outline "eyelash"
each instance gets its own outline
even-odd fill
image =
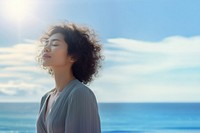
[[[52,44],[52,46],[58,46],[58,44]],[[49,44],[47,43],[45,44],[43,45],[46,46]]]

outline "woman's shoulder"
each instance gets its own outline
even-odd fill
[[[78,81],[77,83],[76,81],[76,84],[72,90],[69,96],[71,98],[80,98],[84,97],[89,98],[95,98],[96,99],[93,91],[87,86]]]
[[[49,92],[47,92],[42,96],[42,100],[45,100],[46,98],[49,94]]]
[[[52,89],[48,91],[41,97],[43,98],[47,97],[51,92],[55,90],[56,89]]]
[[[42,96],[40,103],[40,111],[46,99],[51,92],[53,90],[51,90],[47,92]]]
[[[43,101],[43,103],[48,96],[54,89],[50,89],[52,90],[48,91],[42,96],[41,101]]]
[[[92,90],[87,86],[80,82],[78,82],[73,90],[73,92],[74,94],[79,93],[90,94],[94,94]]]

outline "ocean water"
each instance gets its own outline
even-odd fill
[[[102,133],[200,133],[200,103],[99,103],[99,111],[101,119],[101,123]],[[38,114],[39,107],[39,103],[0,103],[0,133],[32,133],[36,132],[36,121]]]

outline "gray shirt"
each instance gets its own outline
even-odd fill
[[[47,93],[42,97],[40,105],[40,110],[37,122],[37,133],[101,133],[100,117],[99,116],[97,103],[96,98],[94,94],[91,90],[76,79],[71,81],[70,82],[70,83],[64,87],[66,88],[64,88],[59,96],[56,100],[52,105],[52,107],[46,115],[46,119],[45,117],[45,113],[47,105],[47,101],[50,95],[51,91]]]

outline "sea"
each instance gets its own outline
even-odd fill
[[[200,103],[98,103],[99,108],[99,112],[101,120],[101,127],[102,133],[200,133]],[[0,133],[36,133],[36,120],[38,116],[39,107],[39,103],[0,103]]]

